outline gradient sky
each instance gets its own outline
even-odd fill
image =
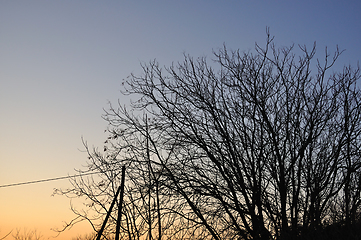
[[[326,45],[332,51],[339,45],[340,49],[346,49],[339,59],[337,67],[350,64],[355,66],[361,58],[361,2],[357,0],[298,1],[214,0],[150,1],[36,1],[1,0],[0,6],[0,185],[71,175],[86,163],[87,157],[83,152],[82,137],[91,145],[101,147],[105,137],[106,122],[102,120],[103,108],[107,108],[109,102],[125,102],[119,92],[122,80],[132,73],[141,73],[140,63],[156,59],[163,65],[169,65],[173,62],[182,61],[184,53],[194,56],[206,56],[212,59],[212,51],[225,45],[232,49],[253,50],[256,42],[261,45],[265,43],[265,31],[268,26],[277,46],[305,44],[310,48],[317,41],[318,56],[322,57]],[[0,188],[0,238],[12,229],[23,228],[30,230],[35,228],[47,238],[56,234],[50,228],[61,228],[62,222],[72,219],[68,198],[60,196],[51,197],[54,188],[65,188],[70,185],[67,180],[4,188]],[[57,239],[69,239],[73,236],[90,232],[88,224],[82,224],[60,235]]]

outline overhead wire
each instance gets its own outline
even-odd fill
[[[0,185],[0,189],[1,188],[16,186],[25,185],[39,183],[53,181],[59,180],[66,179],[74,177],[78,177],[90,175],[100,173],[98,172],[89,172],[91,173],[87,173],[81,174],[71,175],[60,177],[51,178],[39,180],[29,181],[25,182],[15,183],[10,184]]]

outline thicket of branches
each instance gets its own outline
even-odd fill
[[[101,151],[86,146],[89,156],[88,171],[100,171],[98,178],[73,179],[73,188],[61,192],[70,197],[87,196],[87,207],[81,211],[73,209],[79,218],[88,220],[97,231],[120,182],[121,166],[126,165],[126,190],[124,198],[124,214],[122,218],[122,236],[128,239],[251,239],[280,239],[311,238],[331,225],[349,229],[359,222],[361,181],[361,95],[357,82],[360,78],[360,68],[344,67],[341,72],[332,72],[332,67],[341,53],[338,49],[332,54],[326,51],[325,59],[314,60],[316,49],[307,50],[305,46],[296,47],[302,53],[296,56],[294,46],[278,48],[273,44],[273,40],[268,33],[265,48],[256,45],[255,52],[230,51],[225,47],[214,54],[215,61],[210,63],[204,58],[194,59],[186,55],[184,61],[169,67],[161,67],[155,61],[143,66],[143,74],[139,76],[131,75],[125,83],[124,94],[130,94],[133,100],[131,106],[112,105],[103,117],[109,124],[109,137]],[[113,236],[115,219],[111,219],[107,229],[108,236]]]

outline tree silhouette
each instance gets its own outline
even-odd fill
[[[38,233],[36,229],[32,230],[23,229],[23,231],[22,231],[19,229],[17,229],[15,233],[12,234],[13,239],[16,240],[39,240],[43,239],[43,236],[39,233]]]
[[[122,221],[123,235],[133,239],[139,239],[143,236],[153,239],[291,239],[307,236],[316,231],[321,231],[331,224],[350,226],[359,220],[360,204],[361,94],[356,82],[360,79],[360,70],[345,66],[341,72],[330,72],[341,52],[337,49],[333,55],[326,50],[325,60],[314,60],[316,49],[315,44],[311,50],[299,45],[300,55],[295,54],[294,46],[277,48],[268,32],[264,49],[257,45],[254,53],[229,50],[225,47],[214,53],[215,61],[208,63],[206,59],[185,56],[183,62],[162,68],[155,60],[142,67],[144,73],[140,76],[132,75],[127,79],[123,93],[137,99],[128,107],[119,104],[105,112],[104,118],[109,124],[109,135],[102,153],[85,145],[89,155],[89,170],[100,170],[99,181],[73,180],[74,188],[62,193],[87,196],[91,204],[89,208],[95,210],[102,216],[118,185],[121,166],[127,165],[127,181],[125,197],[125,217]],[[77,214],[95,224],[85,212]],[[110,236],[113,229],[111,225],[109,231]]]

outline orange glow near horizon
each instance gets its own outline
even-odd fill
[[[53,191],[54,185],[66,185],[66,181],[61,183],[54,184],[54,182],[42,183],[30,185],[10,187],[6,188],[0,188],[0,239],[10,232],[13,232],[3,240],[13,239],[12,235],[18,230],[22,233],[36,230],[37,233],[41,235],[45,239],[70,240],[74,237],[91,233],[93,231],[89,223],[85,222],[86,221],[77,224],[70,229],[58,234],[54,229],[62,229],[65,223],[70,221],[75,215],[70,209],[69,199],[64,196],[51,196]],[[81,203],[76,203],[79,208],[81,207]]]

